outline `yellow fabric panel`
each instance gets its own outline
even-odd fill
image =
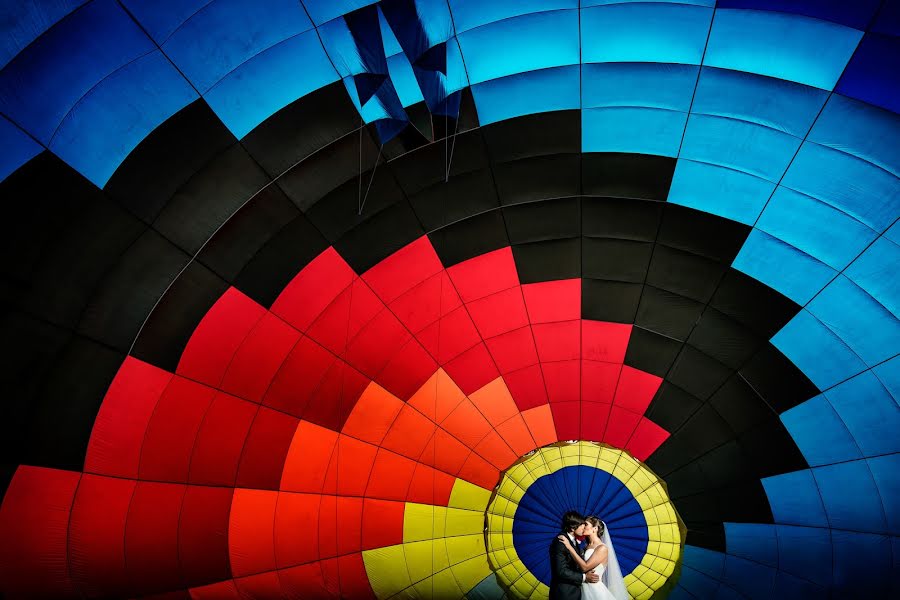
[[[461,590],[452,573],[448,570],[436,574],[415,584],[413,587],[415,591],[415,598],[426,600],[452,598],[460,598],[464,595],[465,591]]]
[[[549,597],[549,588],[546,584],[540,583],[538,587],[535,589],[530,597],[531,600],[547,600]]]
[[[452,489],[448,506],[454,508],[464,509],[477,511],[483,513],[487,507],[491,495],[490,491],[480,487],[461,479],[456,479]]]
[[[446,508],[413,503],[407,503],[404,513],[404,527],[403,542],[409,542],[432,539],[444,536],[444,528],[446,521]]]
[[[452,508],[443,510],[445,517],[445,523],[444,536],[448,537],[473,534],[483,534],[485,526],[485,518],[483,513]]]
[[[464,593],[466,593],[476,586],[486,577],[491,574],[491,570],[487,560],[486,556],[483,554],[471,558],[465,561],[452,566],[450,570]]]
[[[581,444],[572,444],[559,447],[560,454],[564,462],[567,466],[581,464]]]
[[[449,560],[446,550],[446,545],[441,541],[430,540],[403,544],[404,554],[411,581],[417,582],[429,577],[434,573],[449,567]]]
[[[470,535],[446,538],[445,542],[450,564],[455,565],[465,561],[474,556],[482,555],[486,554],[486,550],[484,538],[483,534]]]
[[[377,598],[387,598],[410,586],[412,582],[405,564],[405,556],[402,544],[370,550],[363,551],[362,555],[368,579]]]
[[[512,479],[504,479],[501,484],[498,491],[499,495],[505,498],[517,501],[521,498],[522,490]]]

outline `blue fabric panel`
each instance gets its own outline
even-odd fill
[[[773,183],[736,170],[679,158],[676,167],[668,198],[668,202],[690,207],[749,225],[754,224],[775,187]]]
[[[315,24],[319,25],[362,7],[373,4],[378,0],[301,0],[301,4],[305,7],[309,15]]]
[[[667,597],[667,600],[695,600],[696,595],[689,593],[679,577],[678,584],[670,591]]]
[[[879,8],[880,0],[862,0],[851,2],[843,0],[719,0],[717,7],[722,8],[742,8],[775,11],[798,14],[834,22],[860,30],[865,30],[868,24]]]
[[[839,589],[851,590],[854,598],[890,598],[888,590],[896,575],[892,568],[891,560],[892,554],[891,538],[887,536],[846,531],[834,530],[832,534],[834,546],[833,567],[834,586]],[[865,573],[864,578],[859,575]]]
[[[678,580],[678,586],[684,588],[691,599],[702,598],[713,598],[720,584],[718,580],[692,568],[685,562],[680,576]]]
[[[387,75],[386,52],[382,32],[380,12],[377,6],[367,6],[345,15],[343,19],[347,25],[364,68],[364,72]]]
[[[700,64],[713,12],[711,8],[679,4],[657,3],[625,3],[581,9],[582,62],[586,63],[619,62],[642,62]]]
[[[821,201],[780,186],[775,191],[760,217],[756,227],[788,243],[837,270],[841,270],[859,255],[878,235],[875,231],[843,212]]]
[[[358,98],[355,85],[352,78],[345,78],[343,81],[348,94],[351,100],[359,112],[363,122],[369,124],[380,120],[389,118],[389,114],[377,96],[372,98],[364,107],[361,107]]]
[[[900,408],[885,387],[871,371],[867,371],[832,388],[825,393],[831,405],[838,414],[864,456],[870,457],[885,454],[900,452]]]
[[[340,18],[328,22],[318,28],[322,44],[334,67],[342,78],[361,73],[365,70],[355,42],[344,19]]]
[[[886,526],[884,511],[879,494],[866,461],[861,460],[827,466],[812,468],[819,489],[831,529],[847,529],[856,531],[883,532]]]
[[[725,554],[702,548],[685,544],[683,556],[683,563],[688,566],[697,571],[715,579],[721,579],[725,566]]]
[[[272,47],[249,61],[223,79],[205,95],[206,100],[230,130],[239,138],[243,136],[272,114],[295,100],[338,79],[338,75],[329,61],[314,29]],[[268,90],[264,95],[259,90]]]
[[[0,182],[43,150],[43,147],[15,125],[0,115],[0,147],[4,148],[0,156]]]
[[[263,51],[297,34],[311,29],[312,24],[300,5],[294,0],[270,0],[266,2],[256,2],[252,0],[216,0],[206,6],[186,21],[168,40],[162,47],[165,52],[200,92],[204,93],[229,73],[246,61]]]
[[[867,460],[868,465],[877,486],[888,522],[886,533],[893,535],[900,535],[900,454],[895,453],[873,458]]]
[[[764,565],[774,567],[778,566],[777,556],[778,558],[777,543],[774,525],[749,523],[733,523],[725,522],[724,526],[726,538],[726,546],[728,554],[758,562]]]
[[[804,309],[772,338],[771,342],[802,370],[819,389],[824,390],[865,370],[866,366],[860,359],[834,332]]]
[[[24,1],[20,0],[4,2],[0,12],[0,70],[18,53],[51,27],[78,7],[86,2],[86,0]]]
[[[511,2],[504,0],[482,0],[475,2],[468,0],[448,0],[457,32],[460,33],[486,24],[527,14],[562,9],[577,9],[579,5],[578,0],[518,0]]]
[[[764,75],[829,90],[833,89],[863,34],[859,31],[840,25],[806,17],[773,12],[737,9],[717,9],[703,64]]]
[[[692,114],[688,122],[680,155],[685,158],[718,165],[748,173],[775,182],[779,180],[790,162],[800,144],[800,139],[770,128],[730,118]]]
[[[897,177],[882,169],[848,154],[805,141],[784,177],[784,185],[828,203],[851,215],[879,232],[883,231],[894,222],[900,212],[900,188]]]
[[[402,105],[406,107],[424,100],[421,90],[411,67],[405,55],[401,53],[393,56],[387,59],[387,63],[389,74]]]
[[[457,36],[467,66],[470,83],[474,85],[488,80],[522,72],[579,63],[578,10],[561,10],[551,12],[531,14],[500,21],[462,33]],[[546,90],[545,95],[553,94],[553,90]]]
[[[582,8],[595,6],[631,3],[646,3],[648,0],[582,0],[581,3]],[[658,0],[654,3],[660,4],[665,3],[670,3],[686,5],[691,5],[707,7],[714,7],[716,4],[716,0]]]
[[[697,77],[698,67],[689,65],[646,63],[597,63],[582,65],[582,108],[625,106],[660,108],[688,113]]]
[[[879,11],[869,31],[896,36],[900,36],[900,3],[896,0],[886,0]]]
[[[762,282],[785,295],[801,305],[806,303],[834,277],[835,271],[823,263],[790,245],[755,228],[748,237],[732,265],[736,269]]]
[[[776,525],[776,534],[778,546],[778,560],[780,569],[799,577],[826,585],[830,583],[832,570],[831,566],[832,544],[829,530],[817,527],[798,527],[787,525]]]
[[[415,0],[416,9],[428,40],[430,44],[434,44],[447,41],[455,35],[454,23],[447,0]]]
[[[741,597],[756,598],[763,598],[770,597],[774,585],[775,569],[758,563],[729,554],[726,557],[724,582],[740,593]]]
[[[96,185],[102,188],[119,165],[140,142],[161,123],[198,97],[195,91],[162,53],[157,50],[126,65],[103,80],[76,105],[61,124],[50,145],[50,149]]]
[[[900,176],[900,145],[896,142],[900,137],[900,116],[835,93],[830,98],[807,138],[808,140],[852,155],[885,169],[896,176]]]
[[[792,576],[782,571],[776,573],[775,584],[771,596],[773,598],[820,598],[827,597],[828,593],[825,588],[809,581]]]
[[[889,392],[896,402],[900,405],[900,355],[873,368],[872,371]]]
[[[813,466],[831,464],[835,462],[863,458],[851,433],[831,404],[823,395],[819,395],[781,414],[781,420],[809,464]]]
[[[161,45],[186,21],[195,13],[208,4],[210,0],[170,0],[163,2],[156,0],[121,0],[122,3],[153,39],[156,43]]]
[[[483,83],[472,87],[472,92],[478,112],[479,122],[483,125],[519,116],[535,113],[579,108],[578,65],[523,73]]]
[[[702,68],[691,112],[696,113],[735,118],[768,127],[802,138],[807,134],[829,94],[819,89],[783,80],[737,71],[707,67]]]
[[[900,244],[900,220],[897,220],[888,230],[884,232],[884,236],[896,243]]]
[[[900,41],[897,37],[867,32],[846,69],[836,89],[837,92],[889,110],[900,114],[900,78],[897,67],[900,62]]]
[[[772,509],[775,523],[815,527],[827,527],[828,525],[818,488],[810,470],[804,470],[761,479]]]
[[[900,321],[870,296],[844,276],[840,275],[823,290],[808,306],[808,310],[840,337],[852,350],[871,367],[893,356],[900,348]]]
[[[649,108],[620,107],[583,109],[582,114],[582,152],[626,152],[657,155],[673,157],[677,156],[687,117],[686,113],[661,109]]]
[[[863,252],[845,271],[846,276],[886,308],[896,317],[900,317],[900,278],[895,276],[900,270],[900,246],[885,237],[881,237]]]
[[[17,56],[0,74],[0,111],[44,144],[48,144],[57,127],[80,98],[105,77],[125,64],[154,49],[153,43],[114,0],[96,0],[60,22]]]

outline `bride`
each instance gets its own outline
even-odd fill
[[[630,600],[632,596],[628,594],[609,534],[604,522],[593,516],[585,520],[587,525],[585,533],[588,541],[583,560],[578,554],[574,547],[566,542],[566,547],[583,572],[595,571],[600,577],[600,581],[596,583],[584,583],[582,587],[582,600]],[[564,536],[559,536],[561,541],[565,541]]]

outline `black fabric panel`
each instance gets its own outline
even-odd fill
[[[707,307],[699,321],[688,339],[688,344],[734,369],[740,368],[766,341],[717,310]]]
[[[625,364],[661,377],[665,376],[682,347],[682,343],[678,341],[636,326],[632,331],[625,357]]]
[[[652,242],[656,239],[663,208],[667,205],[659,202],[621,198],[584,197],[582,201],[583,213],[583,232],[585,236]]]
[[[580,237],[580,214],[579,197],[539,201],[506,207],[502,210],[507,227],[510,240],[513,244]]]
[[[752,227],[720,217],[682,206],[666,204],[658,236],[658,242],[684,251],[703,256],[730,265],[743,245]]]
[[[149,223],[153,221],[173,195],[204,165],[237,141],[203,99],[198,99],[161,124],[140,143],[119,166],[104,188],[111,196]]]
[[[479,130],[459,134],[451,141],[446,144],[440,141],[418,149],[393,160],[389,164],[390,169],[407,195],[411,196],[438,183],[442,183],[446,180],[448,159],[450,163],[450,179],[463,174],[485,169],[489,166],[487,151]]]
[[[482,169],[454,176],[446,182],[442,180],[410,196],[409,200],[418,218],[426,229],[430,231],[460,220],[498,207],[499,203],[494,187],[492,175],[489,169]]]
[[[235,286],[263,306],[270,307],[279,294],[300,270],[329,246],[328,242],[303,214],[298,214],[295,218],[272,237],[248,262],[235,279]]]
[[[658,474],[664,477],[670,473],[696,460],[701,456],[734,438],[734,433],[723,418],[710,405],[703,405],[696,413],[689,418],[681,429],[675,431],[648,460],[647,464]],[[710,480],[710,485],[719,485],[715,482]]]
[[[553,280],[577,278],[581,276],[580,239],[575,238],[570,239],[552,240],[513,245],[512,249],[520,281],[524,284]]]
[[[496,164],[493,169],[500,200],[504,204],[515,204],[550,198],[580,195],[580,179],[581,159],[579,154],[562,154],[558,155],[525,158],[510,162]]]
[[[377,158],[382,162],[377,169],[384,169],[384,156],[379,157],[378,146],[366,128],[361,137],[358,132],[343,137],[328,146],[321,149],[292,167],[277,180],[277,184],[287,195],[296,206],[305,211],[329,193],[351,180],[358,194],[361,186],[364,193]],[[360,171],[360,149],[362,153],[362,175]]]
[[[736,433],[740,434],[747,430],[772,418],[776,413],[753,390],[740,375],[734,373],[710,399],[710,403]]]
[[[773,523],[774,519],[764,487],[759,480],[753,480],[727,487],[716,492],[721,511],[723,522],[769,523]]]
[[[225,222],[201,250],[198,259],[227,281],[232,282],[238,274],[261,247],[277,232],[294,219],[302,214],[277,186],[270,184],[258,193]]]
[[[683,341],[690,335],[692,329],[699,319],[704,310],[703,304],[689,298],[648,285],[644,289],[639,306],[635,324],[643,328]]]
[[[193,256],[209,238],[239,207],[267,184],[269,179],[241,145],[234,145],[211,161],[190,178],[177,192],[155,220],[154,227]]]
[[[645,280],[652,250],[652,243],[609,238],[594,238],[584,237],[583,242],[583,268],[585,277],[635,283],[641,283]]]
[[[672,248],[661,244],[656,244],[648,271],[647,284],[705,303],[710,299],[727,267],[710,259]]]
[[[706,400],[723,384],[733,371],[725,365],[706,354],[686,344],[672,366],[672,368],[666,378],[676,385],[702,400]]]
[[[113,268],[106,276],[90,300],[78,328],[80,333],[99,340],[124,352],[128,351],[150,311],[169,285],[189,261],[190,256],[150,228],[119,257]]]
[[[707,490],[698,494],[681,498],[676,502],[676,509],[690,529],[690,523],[698,521],[702,522],[715,521],[720,522],[724,519],[716,493]]]
[[[799,449],[780,419],[775,416],[760,425],[740,435],[738,440],[747,455],[753,457],[756,476],[760,478],[810,468]]]
[[[561,154],[581,154],[581,114],[579,110],[568,110],[524,116],[491,124],[481,128],[493,162],[506,162],[533,156]]]
[[[722,553],[726,552],[726,544],[724,526],[723,522],[695,521],[689,524],[686,539],[686,544]]]
[[[746,455],[743,449],[736,440],[732,439],[699,457],[695,463],[702,471],[708,481],[712,482],[715,487],[738,485],[754,477],[753,458]]]
[[[650,404],[645,416],[669,432],[675,431],[682,427],[689,417],[697,411],[702,405],[701,401],[684,390],[669,382],[664,380]]]
[[[741,375],[756,392],[771,406],[776,410],[779,414],[813,397],[819,393],[818,388],[788,359],[776,348],[770,344],[766,344],[740,371]]]
[[[361,119],[351,100],[343,83],[338,81],[313,92],[295,101],[268,118],[243,138],[242,143],[249,152],[262,166],[271,177],[276,177],[309,155],[361,126]]]
[[[800,310],[800,306],[778,292],[751,277],[733,269],[729,268],[710,302],[711,306],[739,321],[765,339],[769,339],[782,329]]]
[[[623,323],[629,324],[633,323],[641,293],[642,286],[638,284],[584,278],[582,282],[582,315],[585,319]]]
[[[674,158],[636,154],[614,153],[587,153],[583,155],[582,174],[583,193],[587,195],[620,197],[664,201],[668,196],[676,162]]]
[[[670,498],[675,502],[677,508],[678,499],[685,497],[692,496],[710,489],[710,485],[706,475],[700,468],[697,462],[692,462],[674,471],[666,476],[665,481],[667,485]]]
[[[202,318],[227,289],[228,284],[203,265],[194,260],[174,282],[151,313],[135,343],[132,353],[136,358],[174,372],[187,342]]]
[[[435,141],[435,128],[432,123],[432,116],[425,102],[421,101],[406,107],[406,113],[411,123],[428,141]],[[444,117],[440,117],[440,122],[441,132],[443,132]],[[455,119],[451,121],[448,119],[450,123],[450,131],[452,135],[452,128],[456,121]]]
[[[335,248],[357,273],[363,273],[388,256],[420,237],[425,233],[411,208],[407,202],[401,201],[378,213],[351,230],[335,243]]]
[[[407,125],[394,137],[381,146],[381,151],[387,160],[391,160],[429,144],[430,140],[425,137],[413,124],[407,122]]]
[[[443,228],[428,233],[429,238],[444,266],[448,267],[488,252],[509,246],[509,242],[500,210],[494,210],[458,222]]]

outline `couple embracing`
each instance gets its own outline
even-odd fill
[[[551,571],[550,600],[630,600],[608,531],[604,522],[595,517],[583,518],[578,512],[570,511],[563,516],[562,525],[562,533],[551,543],[550,550]],[[586,543],[583,547],[578,544],[577,538],[583,538]]]

